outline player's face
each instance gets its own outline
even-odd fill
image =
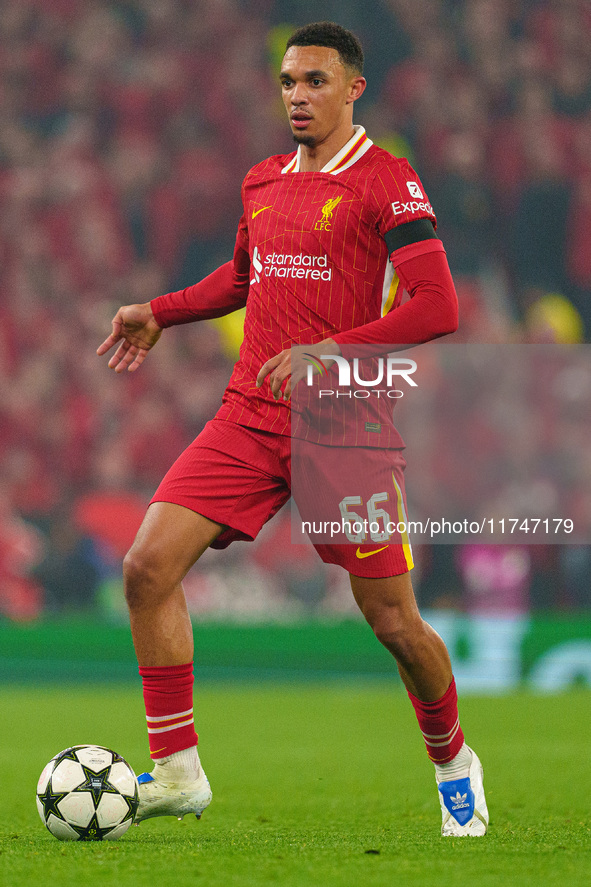
[[[364,78],[354,74],[343,65],[336,49],[317,46],[291,46],[284,56],[280,77],[282,88],[282,95],[294,137],[297,142],[312,147],[324,142],[341,128],[351,125],[352,104],[363,91],[365,84]]]

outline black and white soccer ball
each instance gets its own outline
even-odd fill
[[[51,833],[60,840],[84,841],[115,840],[122,836],[133,822],[138,808],[139,796],[137,779],[132,769],[122,756],[107,748],[95,745],[79,745],[61,751],[46,766],[42,772],[37,787],[37,806],[41,819]]]

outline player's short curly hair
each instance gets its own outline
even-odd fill
[[[350,31],[335,22],[323,21],[309,24],[300,28],[293,33],[287,41],[286,50],[293,46],[322,46],[336,49],[344,66],[360,75],[363,71],[364,54],[359,39]]]

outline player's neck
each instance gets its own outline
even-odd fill
[[[352,122],[341,127],[329,136],[326,140],[315,146],[311,146],[304,144],[300,144],[300,164],[299,168],[301,172],[308,172],[321,171],[326,165],[344,146],[353,136],[355,132]]]

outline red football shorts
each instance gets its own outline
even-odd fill
[[[403,474],[406,463],[401,451],[354,447],[348,448],[327,447],[213,418],[166,474],[151,501],[179,504],[225,527],[210,547],[220,549],[237,540],[252,541],[263,526],[290,498],[292,490],[291,464],[293,442],[297,460],[297,480],[294,497],[302,523],[323,562],[338,564],[355,576],[384,577],[406,573],[414,566],[406,528],[406,505]],[[343,532],[336,531],[337,522],[341,523]]]

